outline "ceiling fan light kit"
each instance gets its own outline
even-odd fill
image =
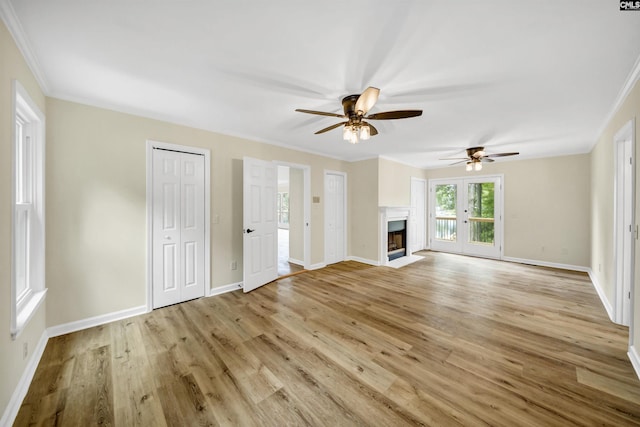
[[[347,121],[335,124],[315,132],[315,134],[320,134],[337,128],[343,125],[343,139],[353,144],[357,144],[361,140],[368,140],[372,136],[378,135],[378,131],[375,127],[364,120],[385,120],[400,119],[420,116],[423,110],[406,110],[390,111],[372,114],[367,117],[367,114],[377,101],[380,90],[374,87],[368,87],[361,95],[350,95],[343,98],[342,102],[344,114],[340,114],[310,110],[300,109],[296,109],[297,112],[347,119]]]
[[[466,149],[467,157],[463,158],[446,158],[440,160],[459,160],[451,164],[451,166],[466,162],[466,171],[478,171],[482,170],[482,162],[494,162],[493,157],[502,157],[519,155],[519,152],[498,153],[492,154],[488,154],[484,151],[484,147],[472,147]]]

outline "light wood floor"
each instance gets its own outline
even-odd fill
[[[285,276],[302,271],[303,267],[299,265],[295,264],[289,262],[289,229],[278,229],[278,276]]]
[[[640,425],[640,384],[626,355],[628,330],[610,323],[586,274],[436,253],[424,252],[424,259],[399,270],[347,262],[281,280],[247,294],[236,292],[168,307],[141,316],[51,339],[17,418],[16,425],[117,426],[147,425],[320,426],[488,425],[497,426]]]

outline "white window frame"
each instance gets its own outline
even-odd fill
[[[13,80],[12,159],[12,218],[11,285],[11,338],[16,339],[44,301],[46,293],[45,280],[45,199],[44,176],[45,135],[45,116],[18,81]],[[18,178],[18,173],[24,170],[19,165],[22,141],[18,142],[18,122],[29,139],[30,150],[28,150],[27,167],[28,179]],[[21,215],[27,218],[25,245],[23,249],[26,254],[23,259],[19,258],[18,250],[21,243],[19,233],[22,229],[18,222]],[[21,261],[25,267],[26,287],[18,294],[18,279],[17,268]],[[19,185],[23,186],[25,182],[29,185],[26,200],[18,189]]]

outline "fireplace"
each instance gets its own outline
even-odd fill
[[[389,221],[387,226],[388,234],[387,232],[388,240],[387,250],[388,262],[398,258],[406,256],[406,243],[407,239],[406,232],[406,220],[395,220],[393,221]]]
[[[380,207],[380,265],[391,266],[406,259],[412,255],[409,247],[410,237],[409,229],[410,207]]]

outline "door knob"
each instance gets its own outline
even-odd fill
[[[171,240],[171,237],[167,235],[163,237],[167,240]]]
[[[255,229],[248,229],[247,228],[246,233],[251,233],[255,231]]]

